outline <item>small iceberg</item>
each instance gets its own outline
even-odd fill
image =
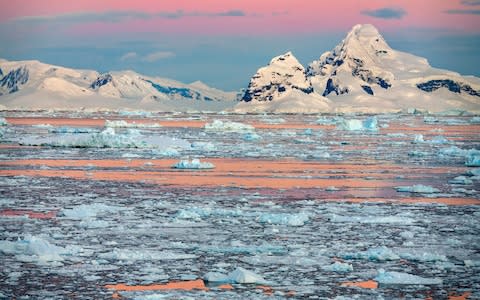
[[[192,159],[191,161],[189,160],[181,160],[172,166],[172,168],[179,169],[211,169],[215,168],[214,164],[207,162],[202,162],[198,159]]]
[[[471,167],[479,167],[480,165],[480,151],[469,151],[469,152],[466,157],[465,165]]]
[[[353,271],[353,267],[351,264],[339,262],[338,261],[330,265],[324,266],[322,268],[323,270],[332,272],[341,273],[348,273]]]
[[[375,279],[378,282],[382,284],[408,285],[439,285],[443,283],[441,279],[437,278],[425,278],[418,276],[406,273],[396,272],[394,271],[388,272],[383,269],[380,269]]]
[[[253,272],[240,267],[238,267],[227,275],[222,273],[216,272],[209,272],[205,275],[203,279],[208,282],[225,283],[251,284],[265,284],[266,280],[261,276]]]
[[[338,126],[338,129],[342,130],[353,131],[378,131],[378,122],[377,118],[374,116],[368,118],[364,120],[355,119],[347,120],[342,120]]]
[[[215,120],[211,123],[207,123],[204,127],[206,131],[221,132],[233,132],[240,133],[251,132],[255,130],[255,129],[252,125],[235,122],[227,121]]]
[[[396,192],[402,192],[419,193],[426,194],[439,193],[440,191],[439,189],[429,186],[427,186],[419,184],[420,185],[406,186],[399,186],[394,188],[398,191]]]

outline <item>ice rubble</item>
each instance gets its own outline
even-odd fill
[[[158,123],[142,123],[130,122],[130,123],[124,120],[106,120],[105,123],[105,127],[120,128],[158,128],[163,126]]]
[[[250,284],[263,284],[267,283],[265,279],[261,276],[251,271],[245,269],[241,267],[237,267],[234,271],[231,272],[227,275],[222,273],[216,272],[209,272],[204,276],[204,280],[208,282],[227,283]]]
[[[197,258],[197,255],[191,254],[182,253],[178,253],[170,251],[162,251],[143,249],[137,249],[133,250],[127,249],[120,249],[115,248],[111,252],[101,253],[97,256],[102,259],[119,260],[127,261],[146,260],[178,260],[193,259]]]
[[[399,186],[394,188],[398,191],[396,192],[402,192],[419,193],[426,194],[439,193],[440,191],[439,189],[429,186],[418,184],[419,185],[407,186]]]
[[[231,132],[242,133],[251,132],[255,130],[254,126],[237,122],[215,120],[211,123],[206,123],[205,125],[205,129],[206,131],[215,132]]]
[[[378,131],[378,121],[375,115],[364,120],[354,119],[347,120],[343,119],[340,122],[337,127],[341,130],[354,131]]]
[[[47,240],[41,237],[27,234],[23,239],[19,238],[17,241],[8,241],[6,240],[0,241],[0,251],[6,254],[14,254],[20,261],[31,262],[42,264],[53,262],[60,262],[64,260],[64,256],[69,256],[76,255],[84,251],[82,248],[74,246],[63,247],[52,244]]]
[[[95,203],[91,204],[84,204],[68,209],[63,209],[62,212],[63,216],[74,219],[82,219],[95,217],[98,215],[103,215],[107,214],[116,213],[124,209],[125,208],[115,206],[111,206],[100,203]]]
[[[428,262],[436,262],[440,261],[445,262],[448,260],[444,254],[436,252],[434,249],[424,248],[408,248],[396,249],[394,250],[385,246],[371,248],[365,251],[354,252],[350,252],[342,254],[341,257],[344,259],[360,259],[374,261],[390,261],[404,259],[411,261]]]
[[[172,166],[172,168],[181,169],[211,169],[215,168],[215,165],[209,162],[202,162],[198,159],[192,159],[191,161],[189,160],[181,160]]]
[[[36,137],[22,138],[18,143],[22,145],[37,146],[68,147],[83,148],[154,148],[163,150],[176,149],[183,149],[190,148],[190,143],[184,140],[165,136],[145,136],[136,130],[132,129],[125,133],[117,134],[113,128],[107,128],[99,133],[77,134],[66,134],[48,137]]]
[[[383,269],[379,269],[376,277],[375,278],[376,281],[382,284],[392,284],[403,285],[401,284],[410,285],[437,285],[443,283],[441,279],[437,278],[425,278],[411,274],[392,271],[388,272]]]

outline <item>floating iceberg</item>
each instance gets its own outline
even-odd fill
[[[330,265],[322,267],[323,270],[332,272],[341,273],[346,273],[351,272],[353,271],[353,267],[351,264],[339,262],[338,261]]]
[[[111,121],[106,119],[105,123],[105,127],[118,128],[158,128],[163,126],[157,123],[139,123],[133,122],[129,123],[124,120],[115,120]]]
[[[417,144],[418,143],[423,143],[425,142],[424,137],[422,134],[415,134],[413,143]]]
[[[165,136],[144,136],[134,129],[130,129],[127,133],[117,134],[113,128],[107,128],[99,133],[66,134],[50,137],[34,137],[24,138],[19,141],[20,145],[37,146],[66,147],[83,148],[152,148],[167,149],[182,148],[180,149],[190,148],[190,143],[184,140]]]
[[[471,166],[476,167],[480,166],[480,151],[476,150],[474,151],[470,151],[467,155],[465,164],[468,166],[473,167]]]
[[[115,206],[109,206],[104,204],[98,203],[91,204],[84,204],[74,207],[70,209],[62,209],[62,213],[65,217],[75,219],[82,219],[95,217],[98,215],[103,215],[108,214],[115,213],[123,209],[123,208]]]
[[[450,185],[451,184],[456,184],[469,185],[473,184],[473,181],[465,176],[458,176],[451,180],[449,180]]]
[[[288,213],[266,213],[258,216],[258,221],[261,223],[273,224],[278,225],[299,226],[303,226],[307,222],[308,222],[310,217],[309,214],[305,213],[292,214]]]
[[[427,186],[419,184],[420,185],[406,186],[399,186],[394,188],[398,191],[396,192],[402,192],[419,193],[426,194],[439,193],[440,191],[439,189],[429,186]]]
[[[247,133],[245,133],[242,138],[244,139],[242,140],[249,141],[256,141],[261,139],[263,138],[259,135],[255,133],[249,132]]]
[[[205,130],[207,131],[220,132],[235,132],[240,133],[251,132],[255,130],[255,129],[252,125],[235,122],[227,121],[215,120],[211,123],[209,123],[205,124]]]
[[[33,262],[43,264],[49,262],[60,262],[64,260],[64,256],[69,256],[84,252],[82,248],[74,246],[62,247],[52,244],[45,239],[39,236],[29,235],[25,235],[24,239],[19,239],[13,242],[9,241],[0,241],[0,252],[16,255],[17,259],[27,262]]]
[[[410,285],[437,285],[442,284],[442,280],[438,278],[425,278],[418,276],[406,273],[396,272],[395,271],[387,272],[381,268],[374,280],[382,284],[390,284],[403,285],[401,284]]]
[[[202,162],[198,159],[192,159],[191,161],[189,160],[181,160],[172,166],[172,168],[181,169],[211,169],[215,168],[214,164],[213,164],[209,162]]]
[[[377,119],[374,115],[373,117],[369,117],[366,119],[362,121],[362,120],[355,119],[347,120],[343,119],[338,126],[338,129],[350,131],[378,131],[378,121]]]
[[[209,282],[226,283],[250,284],[265,284],[266,280],[261,276],[253,272],[240,267],[238,267],[227,275],[222,273],[214,272],[209,272],[204,276],[204,280]]]
[[[395,253],[390,249],[384,246],[380,246],[382,247],[371,248],[366,251],[350,253],[343,254],[342,257],[344,259],[364,259],[374,261],[387,261],[396,260],[400,259],[400,256]]]

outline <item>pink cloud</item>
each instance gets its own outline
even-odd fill
[[[377,0],[338,0],[327,4],[323,1],[259,0],[228,1],[222,0],[201,0],[155,1],[139,0],[133,1],[99,0],[66,1],[62,0],[17,0],[4,5],[0,13],[0,22],[27,16],[53,16],[80,13],[131,12],[143,13],[151,15],[162,13],[184,13],[182,18],[170,19],[158,17],[146,18],[133,18],[111,23],[99,20],[70,24],[70,29],[79,34],[95,31],[99,34],[113,32],[138,32],[149,31],[171,33],[230,34],[245,34],[249,35],[322,32],[334,30],[346,31],[357,23],[372,23],[383,30],[392,30],[411,27],[447,29],[478,32],[480,27],[480,16],[465,14],[446,14],[447,10],[466,9],[460,1],[416,0],[391,1]],[[382,19],[362,14],[362,12],[381,9],[387,7],[399,8],[405,12],[401,17],[394,19]],[[238,12],[238,16],[211,17],[215,15],[233,11]]]

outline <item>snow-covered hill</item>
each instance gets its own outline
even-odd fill
[[[211,109],[227,107],[231,106],[236,96],[236,92],[225,92],[210,87],[200,82],[185,84],[169,79],[149,77],[130,71],[110,72],[102,74],[89,70],[77,70],[46,64],[36,61],[14,61],[0,60],[0,105],[9,108],[43,109],[56,108],[96,108],[119,109],[126,108],[160,110],[174,110],[183,111],[199,109]]]
[[[278,103],[282,103],[283,111],[297,112],[305,110],[297,105],[300,100],[303,107],[310,106],[312,110],[320,110],[332,112],[395,112],[412,108],[434,112],[457,110],[480,112],[480,79],[472,76],[462,76],[457,73],[431,67],[426,59],[392,49],[373,25],[356,25],[347,35],[345,39],[332,50],[321,55],[319,59],[310,63],[305,72],[291,53],[274,58],[269,65],[260,69],[252,78],[243,98],[243,102],[235,107],[240,111],[257,111],[261,109],[275,111]],[[293,97],[282,87],[291,86],[293,90],[298,84],[302,84]],[[323,99],[323,105],[318,105],[320,97],[326,97],[332,101]],[[279,59],[286,56],[290,59],[283,60],[280,65]]]

